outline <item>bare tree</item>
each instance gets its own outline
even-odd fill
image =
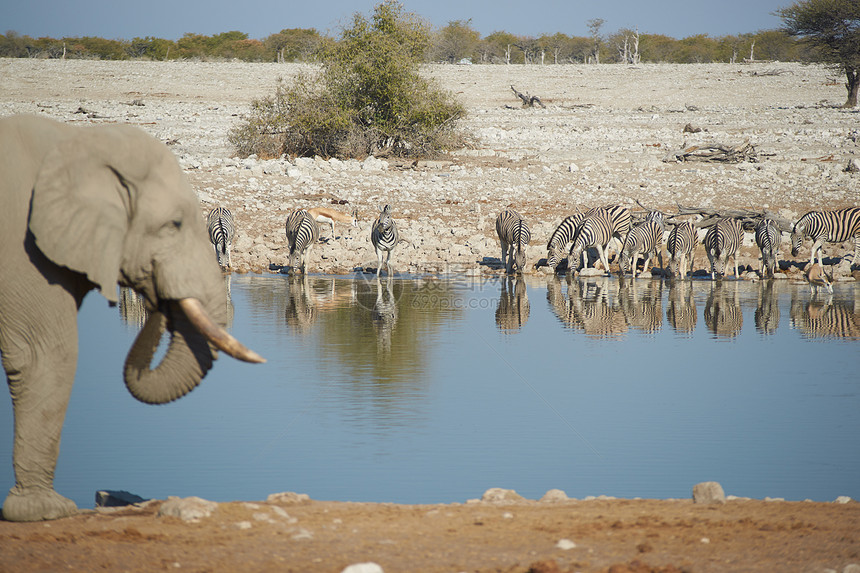
[[[600,18],[596,18],[587,21],[587,23],[591,36],[593,42],[592,53],[593,60],[595,64],[600,64],[600,45],[601,41],[600,36],[600,30],[604,23],[604,20]]]

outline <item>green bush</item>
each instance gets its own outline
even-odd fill
[[[431,81],[418,75],[418,69],[430,44],[430,30],[414,15],[404,14],[400,2],[388,0],[376,6],[370,20],[359,14],[354,15],[352,27],[344,30],[340,39],[325,46],[320,55],[323,65],[318,74],[301,73],[288,85],[280,81],[274,95],[254,101],[248,118],[230,133],[229,138],[240,155],[280,156],[362,157],[368,155],[427,156],[462,145],[467,137],[456,123],[466,112],[450,93],[441,90]]]

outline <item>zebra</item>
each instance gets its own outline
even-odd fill
[[[588,213],[576,232],[571,249],[568,255],[568,271],[581,268],[575,265],[581,257],[583,268],[587,263],[587,248],[595,247],[606,272],[610,271],[606,253],[606,248],[612,237],[612,225],[608,209],[603,208],[595,208]]]
[[[573,242],[573,236],[587,213],[583,212],[566,217],[556,228],[551,235],[547,245],[547,265],[554,270],[565,256],[569,249],[568,245]]]
[[[377,272],[377,276],[380,276],[383,258],[383,253],[385,253],[385,263],[390,277],[391,269],[390,260],[391,252],[399,242],[399,233],[395,222],[391,215],[391,210],[390,205],[385,204],[379,216],[374,222],[371,228],[371,242],[376,252],[378,261]]]
[[[515,265],[518,273],[522,273],[525,267],[526,257],[526,247],[530,241],[531,235],[529,228],[520,214],[510,208],[506,208],[497,217],[495,223],[496,231],[500,241],[502,253],[501,258],[502,263],[507,273],[511,273]]]
[[[719,218],[716,223],[709,228],[703,240],[703,244],[710,263],[712,279],[715,279],[717,274],[723,276],[729,257],[733,258],[735,278],[738,276],[738,269],[737,252],[741,245],[743,236],[743,228],[738,220],[731,218]]]
[[[692,277],[694,262],[694,252],[698,239],[697,233],[694,225],[690,222],[682,222],[675,226],[668,235],[666,246],[670,257],[669,264],[669,270],[673,277],[676,273],[683,277],[686,266],[686,259],[689,255],[689,272]]]
[[[649,218],[644,222],[632,228],[625,238],[620,255],[620,264],[622,274],[632,270],[633,278],[636,278],[638,258],[640,254],[645,257],[643,272],[648,271],[651,259],[656,254],[659,258],[661,269],[663,265],[662,249],[663,239],[662,213],[659,217],[652,217],[649,213]]]
[[[824,242],[839,243],[853,239],[854,247],[852,265],[858,264],[858,255],[860,255],[860,206],[830,211],[811,211],[802,216],[794,225],[791,235],[791,254],[796,257],[805,237],[809,237],[813,239],[810,261],[810,265],[814,263],[817,252],[819,263],[823,265],[822,252],[822,246]]]
[[[207,224],[210,241],[214,247],[219,266],[224,267],[221,257],[226,257],[226,264],[227,268],[231,268],[231,248],[235,232],[235,224],[233,216],[229,209],[222,207],[215,207],[209,213],[207,219]]]
[[[547,245],[547,265],[555,269],[569,250],[569,246],[572,242],[577,229],[587,215],[591,214],[596,209],[591,209],[588,211],[579,213],[566,217],[553,232]],[[618,245],[616,251],[620,252],[624,239],[631,228],[632,215],[629,209],[620,205],[611,205],[604,207],[609,213],[612,230],[612,238]]]
[[[300,263],[301,272],[304,273],[306,266],[306,254],[317,241],[319,237],[319,229],[315,220],[305,209],[298,209],[289,215],[286,221],[285,229],[286,235],[289,245],[289,263],[290,269],[294,272]]]
[[[776,222],[768,218],[764,218],[755,226],[755,241],[762,254],[762,259],[761,276],[764,277],[767,271],[768,276],[773,277],[774,275],[777,262],[777,254],[781,241],[781,233]]]

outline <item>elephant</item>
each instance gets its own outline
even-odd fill
[[[29,114],[0,118],[0,348],[12,401],[14,417],[13,463],[16,481],[2,505],[2,518],[13,522],[58,519],[78,512],[74,502],[55,492],[53,484],[63,423],[75,375],[77,356],[77,313],[87,292],[96,288],[112,306],[117,303],[117,285],[131,288],[143,297],[149,316],[129,351],[124,366],[124,381],[132,396],[145,403],[162,404],[177,399],[194,389],[212,366],[219,349],[247,363],[265,360],[226,332],[224,281],[211,249],[198,201],[169,148],[137,127],[121,124],[76,126]],[[160,364],[152,366],[153,357],[165,328],[171,338]]]

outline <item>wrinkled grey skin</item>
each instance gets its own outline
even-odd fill
[[[76,513],[75,504],[54,491],[53,480],[63,423],[77,365],[77,312],[86,293],[95,287],[111,304],[117,301],[117,285],[128,286],[143,295],[151,315],[131,349],[126,362],[125,379],[129,391],[142,402],[160,404],[179,398],[195,387],[209,369],[218,353],[189,322],[177,301],[190,296],[199,300],[213,322],[222,326],[226,323],[223,278],[212,254],[197,200],[169,149],[137,128],[122,125],[75,127],[34,116],[14,116],[0,120],[0,350],[14,407],[15,429],[13,462],[16,482],[1,508],[4,520],[31,521],[60,518]],[[165,359],[154,369],[149,369],[152,356],[165,326],[172,336]]]

